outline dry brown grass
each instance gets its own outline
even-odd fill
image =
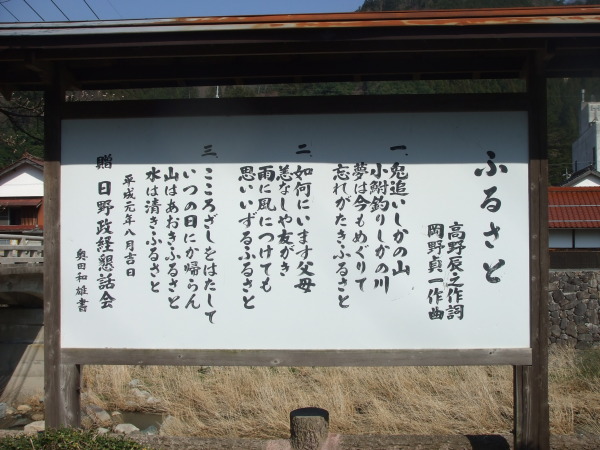
[[[316,405],[329,411],[331,432],[348,434],[477,434],[510,433],[512,428],[512,367],[506,367],[310,368],[221,367],[89,366],[84,369],[84,384],[88,401],[108,409],[129,410],[141,409],[132,394],[129,382],[133,379],[141,380],[144,389],[161,400],[160,405],[144,408],[175,417],[163,426],[166,434],[210,437],[289,438],[289,412],[297,408]],[[550,379],[551,431],[558,434],[572,433],[576,430],[600,433],[600,352],[592,352],[590,361],[585,361],[574,350],[562,348],[550,352]]]

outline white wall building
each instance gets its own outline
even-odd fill
[[[43,179],[44,161],[29,154],[25,153],[18,161],[6,167],[0,169],[0,232],[10,233],[43,229],[43,204],[44,186]]]
[[[599,124],[600,116],[600,102],[582,102],[579,117],[579,136],[572,146],[572,168],[575,173],[589,166],[596,170],[598,169],[598,156],[600,136],[600,128]]]
[[[3,174],[0,184],[0,197],[43,197],[43,171],[40,169],[31,165],[22,164],[11,171]]]

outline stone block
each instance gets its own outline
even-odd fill
[[[81,426],[84,429],[90,429],[94,427],[94,423],[92,419],[87,415],[85,414],[81,414],[81,420],[80,418]]]
[[[577,301],[576,294],[567,294],[565,297],[565,301],[561,304],[562,308],[567,311],[573,309],[580,303],[578,299]],[[573,296],[569,300],[568,296]]]
[[[108,426],[112,425],[112,420],[110,415],[103,409],[96,405],[91,404],[86,406],[85,406],[84,410],[89,417],[93,420],[93,422],[100,426]]]
[[[578,300],[582,300],[589,299],[590,297],[590,293],[586,290],[584,291],[580,291],[576,293],[577,298]]]
[[[140,431],[138,427],[134,426],[133,424],[125,423],[123,424],[119,424],[114,427],[114,431],[115,433],[124,434],[129,434]]]
[[[590,329],[591,328],[584,323],[577,325],[577,329],[578,335],[589,333]]]
[[[585,303],[581,302],[582,303],[577,304],[574,309],[574,314],[578,316],[584,316],[586,311],[587,311],[587,306]]]
[[[45,430],[45,421],[37,421],[31,423],[24,426],[24,432],[27,434],[34,434]]]

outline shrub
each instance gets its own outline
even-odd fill
[[[21,435],[16,437],[11,436],[0,439],[0,450],[92,450],[147,450],[149,448],[135,442],[127,440],[123,437],[115,437],[104,435],[100,435],[93,432],[79,430],[70,428],[56,429],[52,429],[33,435]]]

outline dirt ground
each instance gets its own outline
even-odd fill
[[[509,435],[445,436],[419,436],[339,435],[331,434],[323,450],[500,450],[513,450],[513,438]],[[190,437],[174,437],[139,435],[128,435],[128,437],[156,450],[215,450],[236,449],[243,450],[290,450],[289,440],[231,439],[206,439]],[[580,435],[552,435],[550,439],[551,450],[600,450],[600,435]],[[0,430],[0,438],[7,435],[16,435],[24,432]]]
[[[446,450],[506,450],[513,449],[513,436],[407,436],[345,435],[331,435],[323,450]],[[204,450],[211,449],[283,450],[290,449],[289,442],[285,440],[270,441],[260,440],[230,440],[152,437],[142,441],[153,448],[158,449]],[[551,437],[551,450],[600,450],[600,436],[584,435],[559,435]]]

